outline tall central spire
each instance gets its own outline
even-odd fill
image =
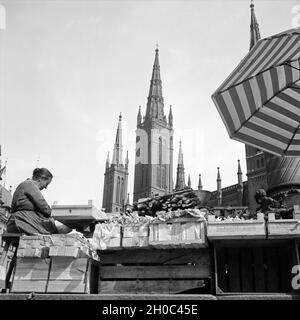
[[[149,93],[147,101],[147,103],[146,118],[155,119],[165,120],[164,113],[164,103],[162,93],[162,83],[160,75],[159,54],[158,56],[159,51],[156,47],[155,53],[155,57],[150,85]]]
[[[179,147],[178,162],[177,169],[177,173],[176,184],[175,189],[176,191],[181,190],[186,188],[185,179],[185,173],[183,160],[182,143],[180,139]]]
[[[112,164],[118,165],[122,165],[123,164],[122,149],[122,128],[121,123],[122,117],[121,112],[119,116],[119,121],[117,130],[115,142],[114,146],[113,155]]]
[[[256,43],[261,38],[259,28],[259,24],[258,26],[257,20],[255,15],[254,6],[253,0],[251,0],[250,9],[251,7],[251,16],[250,33],[250,50]]]

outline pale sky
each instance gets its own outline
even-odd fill
[[[101,209],[105,163],[107,151],[112,155],[119,113],[123,114],[123,155],[129,149],[129,178],[128,191],[132,202],[134,170],[136,116],[140,104],[144,115],[154,59],[155,45],[159,44],[159,55],[166,116],[172,104],[174,120],[174,184],[176,179],[179,139],[182,143],[186,177],[190,173],[193,188],[197,188],[199,172],[202,176],[203,189],[212,191],[216,189],[217,169],[219,165],[223,188],[237,182],[237,160],[241,159],[243,178],[247,180],[244,144],[230,139],[214,104],[211,99],[211,95],[236,66],[249,50],[250,0],[194,1],[83,1],[75,0],[0,1],[0,142],[2,146],[2,161],[8,160],[6,186],[12,185],[13,192],[20,182],[31,176],[39,157],[39,166],[48,168],[54,175],[53,181],[43,193],[50,205],[56,200],[60,204],[86,204],[90,198]],[[255,0],[255,10],[262,38],[300,25],[300,5],[298,1],[280,0],[267,1]]]

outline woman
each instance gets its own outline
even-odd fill
[[[13,195],[11,210],[11,215],[8,222],[7,228],[7,232],[16,232],[23,233],[30,235],[37,233],[42,234],[67,233],[71,231],[71,229],[59,222],[54,220],[51,216],[51,209],[40,191],[46,188],[51,183],[53,176],[49,170],[45,168],[36,168],[33,172],[32,179],[28,179],[21,183],[16,189]]]

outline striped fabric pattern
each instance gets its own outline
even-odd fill
[[[214,102],[231,138],[259,148],[277,155],[292,156],[300,156],[300,38],[300,27],[274,36],[259,40],[252,49],[212,96]]]

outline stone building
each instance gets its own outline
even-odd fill
[[[127,200],[128,171],[128,166],[129,162],[128,157],[128,151],[125,160],[125,165],[123,164],[122,145],[122,124],[121,126],[122,117],[120,113],[113,153],[112,161],[110,164],[109,153],[106,161],[106,166],[104,176],[105,176],[104,181],[103,195],[102,208],[105,209],[105,212],[118,212],[123,211]]]
[[[173,118],[171,106],[168,117],[168,122],[164,110],[164,99],[162,93],[162,83],[160,74],[159,55],[159,50],[156,48],[152,75],[150,85],[145,116],[142,119],[141,108],[140,106],[137,118],[136,141],[136,149],[135,164],[133,202],[141,198],[150,197],[156,195],[162,195],[173,191]]]

